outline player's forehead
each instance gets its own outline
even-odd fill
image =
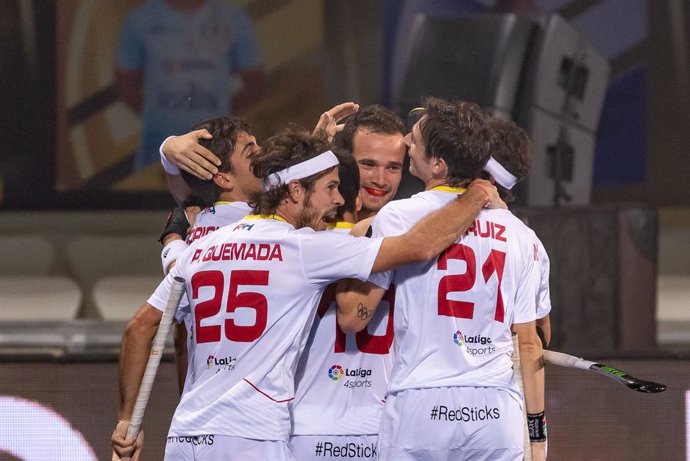
[[[339,176],[339,169],[336,165],[336,167],[316,180],[315,183],[316,187],[321,186],[326,187],[330,185],[336,185],[336,186],[340,183]]]
[[[353,147],[352,156],[358,163],[365,162],[384,165],[391,164],[402,164],[404,159],[405,151],[404,138],[402,133],[387,133],[375,132],[370,129],[364,128],[358,128],[353,139]]]
[[[244,131],[239,131],[236,139],[234,152],[239,152],[245,149],[248,144],[257,145],[256,138],[252,135]]]

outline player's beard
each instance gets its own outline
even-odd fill
[[[320,217],[317,217],[317,214],[315,210],[312,206],[310,199],[307,199],[305,204],[303,208],[298,215],[296,219],[296,228],[310,227],[315,230],[322,230],[320,225],[321,221]]]

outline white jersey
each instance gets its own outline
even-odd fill
[[[483,210],[472,227],[438,257],[426,263],[412,264],[382,274],[372,274],[370,281],[384,288],[395,283],[395,360],[388,392],[393,393],[404,389],[459,386],[495,387],[517,390],[513,385],[511,325],[535,320],[537,295],[541,271],[535,256],[533,243],[536,238],[533,232],[507,210]],[[455,198],[458,190],[444,188],[419,193],[406,200],[391,202],[382,209],[373,221],[373,236],[385,236],[403,234],[417,221],[432,211],[440,208]]]
[[[300,359],[297,369],[295,398],[291,403],[293,426],[291,435],[356,435],[377,434],[383,409],[386,389],[392,366],[391,348],[393,341],[393,305],[391,297],[386,297],[375,313],[367,328],[356,334],[346,334],[338,327],[336,318],[335,285],[330,285],[326,290],[319,304],[316,317],[305,350]],[[339,222],[334,231],[347,233],[350,229]]]
[[[342,278],[367,279],[383,239],[356,238],[332,232],[316,232],[311,229],[297,229],[281,220],[249,216],[231,226],[226,226],[195,242],[179,258],[176,265],[157,290],[168,290],[175,275],[186,279],[185,288],[194,321],[195,340],[188,372],[188,382],[172,420],[169,436],[186,436],[212,434],[235,436],[259,440],[287,440],[290,432],[290,420],[287,402],[294,398],[294,374],[298,358],[305,345],[318,303],[326,286]],[[160,310],[163,306],[152,303],[154,296],[148,301]]]
[[[238,221],[252,212],[252,208],[245,202],[237,201],[217,201],[211,206],[203,209],[196,217],[193,224],[188,233],[186,240],[187,245],[220,228]],[[193,346],[194,341],[193,337],[194,333],[191,318],[191,313],[187,310],[181,308],[176,315],[176,321],[180,323],[184,322],[187,333],[187,346],[188,352]],[[162,291],[158,295],[158,299],[155,301],[157,305],[164,304],[170,295],[169,292]],[[166,267],[176,260],[179,255],[175,255],[171,253],[164,264]],[[183,299],[181,303],[183,307],[187,306],[187,302]],[[188,353],[188,360],[192,358],[192,353]]]
[[[217,201],[212,206],[202,210],[195,218],[193,225],[190,229],[186,238],[186,243],[190,244],[194,241],[224,226],[238,221],[251,213],[252,209],[246,202],[236,201],[232,202],[226,201]]]

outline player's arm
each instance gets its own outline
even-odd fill
[[[140,308],[126,326],[123,336],[120,353],[120,369],[119,373],[120,395],[120,403],[117,416],[118,422],[111,439],[112,448],[119,458],[134,449],[137,455],[141,448],[134,439],[125,439],[126,433],[150,353],[152,342],[158,329],[162,316],[162,312],[145,302]]]
[[[212,135],[205,129],[191,131],[181,136],[171,136],[165,139],[160,147],[161,161],[165,171],[169,190],[179,205],[192,193],[190,189],[180,174],[181,169],[201,179],[210,180],[218,171],[221,160],[198,142],[202,139],[211,139]]]
[[[550,314],[547,314],[546,316],[536,320],[536,326],[537,332],[541,339],[543,348],[547,348],[549,346],[551,339],[551,331]]]
[[[545,389],[544,378],[544,368],[542,343],[536,329],[536,321],[513,324],[513,330],[518,336],[520,362],[523,382],[526,411],[528,418],[528,425],[530,433],[532,460],[537,461],[545,459],[545,448],[546,435],[544,415],[544,393]]]
[[[336,290],[336,297],[337,311],[336,315],[338,324],[345,333],[353,333],[363,330],[367,325],[373,315],[374,311],[381,301],[386,291],[386,290],[370,282],[365,282],[355,279],[343,279],[338,282]]]
[[[507,208],[500,198],[496,189],[490,182],[483,180],[474,180],[466,192],[442,208],[424,217],[407,232],[399,236],[385,238],[378,253],[372,269],[372,273],[387,271],[409,263],[426,261],[435,257],[460,237],[471,226],[481,209],[488,206],[494,208]]]

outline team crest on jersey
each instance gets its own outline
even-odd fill
[[[328,369],[328,376],[331,380],[336,381],[340,380],[344,375],[344,371],[342,367],[339,365],[334,365]]]

